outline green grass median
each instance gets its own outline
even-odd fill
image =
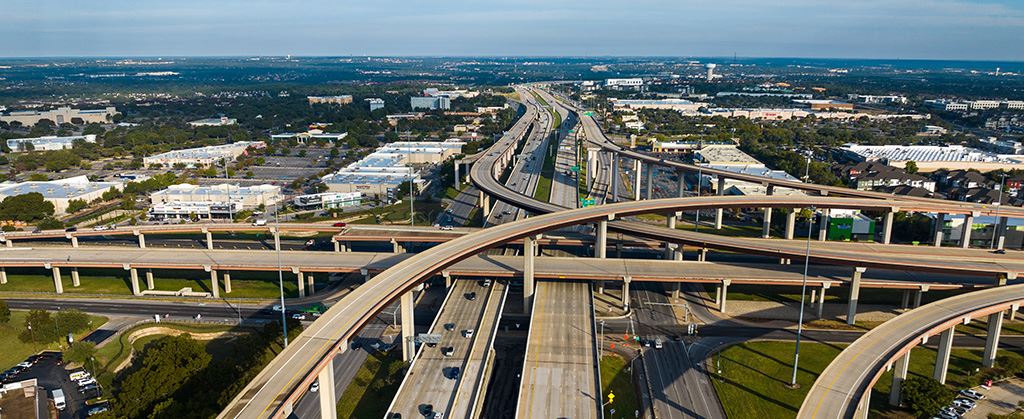
[[[18,336],[25,328],[25,320],[29,311],[12,310],[9,322],[0,325],[0,370],[5,370],[25,360],[30,355],[45,350],[59,350],[56,342],[44,344],[22,342]],[[75,335],[76,340],[80,340],[107,321],[106,317],[89,315],[91,329]]]
[[[607,355],[602,357],[600,362],[601,378],[601,402],[606,404],[610,393],[615,395],[614,402],[604,406],[604,417],[612,417],[611,409],[615,410],[614,417],[633,417],[634,412],[639,411],[639,401],[632,378],[632,372],[628,362],[619,355]]]
[[[399,348],[386,353],[372,352],[358,371],[352,381],[346,388],[337,405],[338,417],[357,419],[382,418],[387,413],[387,409],[396,394],[404,376],[407,363],[401,360],[401,352]]]

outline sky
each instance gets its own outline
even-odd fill
[[[176,56],[301,55],[592,56],[702,56],[945,59],[1024,61],[1024,0],[588,0],[102,0],[4,0],[0,18],[0,57],[56,56]]]

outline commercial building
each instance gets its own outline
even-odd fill
[[[936,192],[936,181],[917,174],[908,173],[901,168],[890,166],[877,161],[862,161],[842,170],[848,181],[859,190],[875,190],[888,187],[907,186],[924,189],[930,192]]]
[[[56,109],[47,111],[13,111],[6,114],[0,115],[0,121],[10,123],[17,122],[25,126],[32,126],[44,119],[51,121],[58,125],[65,123],[106,123],[111,122],[114,116],[118,113],[115,107],[107,107],[103,109],[84,110],[67,107],[60,107]]]
[[[834,110],[854,110],[854,104],[831,100],[803,99],[796,99],[792,101],[808,108],[813,111]]]
[[[965,101],[946,99],[936,99],[934,100],[927,100],[924,102],[926,106],[937,109],[947,111],[963,111],[974,110],[979,111],[997,109],[1002,108],[1016,110],[1020,110],[1024,109],[1024,101],[1016,100],[965,100]]]
[[[237,124],[237,119],[225,117],[221,117],[217,118],[209,118],[192,121],[188,124],[194,127],[209,126],[224,126],[233,125]]]
[[[924,125],[920,131],[915,134],[918,136],[926,137],[941,136],[947,134],[948,130],[944,127],[932,125]]]
[[[866,104],[904,104],[908,103],[908,99],[904,96],[894,95],[872,95],[850,94],[847,96],[848,100]]]
[[[379,98],[368,98],[364,100],[368,102],[369,111],[372,112],[379,109],[383,109],[385,104],[384,100]]]
[[[416,184],[422,183],[420,176],[411,165],[436,164],[444,161],[460,153],[464,142],[447,141],[445,142],[398,142],[385,145],[364,158],[345,167],[335,173],[323,177],[322,181],[327,185],[330,192],[359,192],[383,200],[390,200],[398,188],[404,183],[412,182]]]
[[[666,109],[684,112],[695,112],[702,108],[706,108],[710,104],[680,99],[635,100],[629,99],[610,99],[614,109]]]
[[[1024,146],[1020,141],[1008,139],[1000,139],[996,137],[989,137],[984,139],[979,139],[979,146],[983,149],[998,154],[1008,154],[1019,155],[1024,154]]]
[[[54,204],[56,214],[62,214],[66,212],[70,201],[75,200],[90,202],[101,197],[103,193],[111,189],[122,190],[125,183],[119,182],[92,182],[84,175],[74,177],[49,181],[5,182],[0,184],[0,200],[10,197],[32,193],[41,193],[45,200]]]
[[[180,164],[190,167],[206,166],[218,163],[222,160],[232,160],[247,153],[250,148],[257,149],[263,148],[267,145],[262,141],[240,141],[235,143],[172,151],[143,158],[144,166],[159,165],[169,167]]]
[[[605,80],[604,86],[608,88],[635,88],[642,87],[644,83],[642,78],[610,78]]]
[[[849,158],[855,161],[876,161],[897,167],[905,167],[907,162],[914,161],[920,171],[931,171],[941,169],[974,169],[984,172],[1001,169],[1008,170],[1024,168],[1024,164],[1021,160],[976,149],[957,145],[945,146],[909,146],[893,145],[865,146],[854,144],[846,144],[840,148]]]
[[[92,143],[96,143],[96,135],[91,134],[87,135],[58,137],[56,136],[49,136],[29,138],[7,139],[7,146],[13,153],[29,151],[50,151],[68,149],[73,148],[75,141],[82,141]]]
[[[812,99],[814,95],[807,93],[772,92],[744,92],[726,91],[716,93],[716,97],[740,96],[753,97],[779,97],[797,99]]]
[[[922,120],[929,119],[930,115],[908,114],[872,114],[860,112],[839,112],[813,111],[808,109],[784,108],[711,108],[693,112],[682,112],[684,116],[703,116],[708,117],[719,116],[727,118],[737,118],[742,117],[754,120],[780,120],[797,119],[812,116],[819,119],[854,120],[865,118],[872,120],[882,120],[903,119]]]
[[[326,104],[345,105],[353,103],[353,97],[350,95],[337,95],[335,96],[307,96],[307,100],[310,105],[319,104]]]
[[[324,193],[296,196],[292,202],[293,206],[304,209],[329,209],[358,206],[361,202],[363,194],[360,192],[348,192],[346,193]]]
[[[744,166],[736,165],[702,165],[708,168],[727,171],[740,174],[760,176],[779,180],[800,181],[784,171],[770,169],[759,162]],[[766,195],[768,191],[766,186],[760,183],[754,183],[727,178],[724,183],[723,195],[742,195],[747,196]],[[795,195],[803,195],[804,193],[794,189],[777,187],[773,189],[773,194],[786,196]],[[717,185],[717,176],[711,175],[705,175],[707,185]]]
[[[330,133],[317,129],[311,129],[307,131],[299,133],[284,133],[271,135],[272,140],[287,140],[294,139],[301,144],[305,144],[309,139],[320,140],[324,140],[336,143],[346,138],[348,134],[347,133]]]
[[[422,109],[435,110],[448,110],[451,106],[451,99],[446,96],[431,96],[419,97],[415,96],[410,98],[410,105],[412,110]]]
[[[35,419],[50,419],[49,399],[46,389],[38,385],[36,378],[4,384],[0,387],[0,412],[6,418]]]
[[[188,184],[177,184],[160,191],[151,194],[152,205],[149,211],[150,216],[158,219],[169,218],[227,218],[240,211],[265,206],[278,204],[284,199],[280,186],[266,184],[244,187],[233,184],[221,184],[209,186],[203,186]]]
[[[480,92],[463,89],[443,90],[436,88],[428,88],[423,90],[423,94],[426,96],[435,97],[446,97],[450,99],[460,98],[472,98],[478,96]]]

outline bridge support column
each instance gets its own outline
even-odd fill
[[[810,302],[811,309],[812,308],[814,308],[817,301],[816,297],[817,295],[817,290],[815,289],[811,289]]]
[[[133,295],[137,296],[141,295],[137,269],[133,268],[130,268],[125,265],[125,269],[129,271],[130,281]]]
[[[6,247],[9,248],[13,248],[13,241],[8,239],[5,239],[4,242]]]
[[[337,419],[337,403],[335,391],[334,362],[333,357],[322,370],[318,374],[319,391],[320,415],[320,419]]]
[[[997,353],[1001,330],[1003,322],[1003,311],[988,315],[988,318],[986,342],[983,354],[983,366],[990,368],[994,366]]]
[[[315,275],[314,275],[310,273],[305,275],[306,277],[307,284],[308,290],[308,294],[311,295],[315,294]]]
[[[727,294],[728,286],[731,284],[731,280],[725,278],[721,283],[716,293],[718,295],[718,299],[717,304],[721,313],[726,313],[727,298]]]
[[[371,278],[371,276],[367,268],[360,268],[360,273],[363,277],[363,283],[364,283],[368,282]]]
[[[672,291],[672,296],[673,300],[678,300],[680,297],[681,290],[683,286],[683,282],[680,282],[675,284],[675,286]]]
[[[213,236],[211,232],[207,231],[205,232],[207,249],[209,250],[213,250],[214,246],[213,245]]]
[[[882,240],[883,244],[891,244],[892,229],[894,216],[897,210],[893,210],[888,212],[884,214],[884,220],[882,236]]]
[[[762,238],[770,238],[771,226],[771,222],[773,209],[770,207],[765,207],[763,210],[763,227]],[[772,196],[774,193],[774,185],[766,185],[766,196]]]
[[[138,238],[138,243],[140,248],[146,248],[145,236],[142,232],[135,231],[135,234]]]
[[[664,260],[670,260],[674,259],[675,248],[676,246],[674,243],[666,242],[664,244]],[[678,213],[673,213],[666,216],[666,220],[667,228],[672,230],[676,230],[677,218]]]
[[[866,267],[855,267],[850,284],[849,299],[848,308],[847,323],[851,325],[855,324],[856,312],[859,296],[862,273],[866,271]]]
[[[0,267],[0,285],[5,284],[7,284],[8,280],[7,275],[5,268]]]
[[[715,229],[721,229],[722,227],[724,212],[724,208],[716,208]],[[725,183],[725,179],[719,174],[717,184],[717,189],[716,193],[720,196],[724,195]],[[700,182],[700,179],[697,180]]]
[[[818,319],[823,318],[823,312],[826,293],[826,290],[830,288],[831,284],[830,282],[824,282],[818,296],[817,311],[817,315]]]
[[[654,199],[653,192],[654,174],[656,170],[657,166],[650,164],[647,165],[646,182],[646,199]]]
[[[1008,318],[1010,321],[1014,321],[1016,316],[1019,309],[1019,305],[1017,304],[1013,304],[1015,305],[1012,305],[1010,310],[1008,314]]]
[[[1000,217],[995,230],[997,235],[996,242],[996,248],[1003,251],[1005,243],[1005,233],[1007,228],[1008,218],[1006,217]]]
[[[686,192],[685,172],[681,171],[677,171],[678,178],[677,183],[678,197],[684,197]]]
[[[786,215],[786,222],[784,235],[785,239],[789,240],[793,240],[795,236],[795,229],[797,212],[797,208],[791,208],[789,212]],[[780,264],[791,264],[791,258],[780,258]]]
[[[446,271],[442,271],[442,276],[444,279],[445,285],[446,290],[450,290],[453,284],[453,283],[450,272]]]
[[[616,249],[616,258],[622,258],[622,254],[623,246],[621,241],[617,241],[615,245]],[[621,240],[621,235],[620,238]]]
[[[595,257],[603,259],[607,257],[607,220],[599,220],[596,226],[596,232],[597,234],[595,246]]]
[[[210,269],[211,289],[213,294],[213,298],[220,298],[220,287],[217,272],[215,269]]]
[[[901,303],[901,309],[906,309],[909,307],[910,297],[910,290],[903,290],[902,292]]]
[[[705,262],[707,256],[708,250],[705,246],[699,250],[698,257],[698,261],[703,262]]]
[[[153,273],[151,269],[147,269],[145,275],[147,287],[147,289],[152,290],[155,288],[155,282]]]
[[[633,187],[634,197],[634,201],[639,201],[641,198],[641,186],[642,164],[640,160],[634,160],[634,178]]]
[[[455,188],[457,189],[461,186],[460,169],[461,161],[456,160],[454,163],[454,176]]]
[[[226,294],[230,294],[232,292],[231,275],[230,271],[225,271],[222,276],[223,276],[224,291]],[[151,272],[148,272],[148,275],[152,276]]]
[[[623,276],[622,295],[622,304],[624,309],[628,310],[630,305],[629,285],[631,281],[631,276]]]
[[[830,215],[830,210],[827,208],[821,210],[820,219],[819,232],[818,241],[826,241],[827,237],[827,232]]]
[[[305,280],[304,273],[297,268],[293,268],[293,273],[295,273],[297,281],[298,293],[300,298],[306,296],[305,284]]]
[[[270,231],[273,233],[274,239],[274,247],[275,251],[280,251],[281,249],[280,232],[277,228],[274,228]]]
[[[391,242],[393,250],[393,253],[403,253],[404,249],[402,245],[396,241],[397,240],[392,239]]]
[[[523,273],[524,289],[524,312],[531,312],[535,289],[535,262],[534,257],[535,237],[529,236],[524,238],[524,269]]]
[[[943,228],[944,228],[946,213],[937,213],[934,222],[933,231],[933,235],[934,239],[933,244],[936,247],[940,247],[942,243],[943,237]]]
[[[79,272],[77,267],[72,267],[71,269],[72,281],[73,287],[79,287],[80,285],[80,279]]]
[[[619,202],[619,191],[618,186],[620,182],[619,171],[618,167],[619,165],[619,158],[618,154],[613,152],[611,155],[611,162],[610,179],[611,185],[612,202]]]
[[[52,271],[55,290],[56,294],[63,294],[64,290],[62,281],[61,274],[59,267],[52,267]]]
[[[334,248],[335,252],[342,252],[341,246],[342,246],[340,242],[338,241],[333,241]]]
[[[970,247],[970,240],[974,218],[974,215],[966,215],[962,227],[962,232],[960,242],[960,246],[965,249]]]
[[[402,352],[404,361],[411,361],[415,354],[415,344],[414,335],[415,331],[414,324],[414,304],[413,291],[407,291],[400,298],[401,324],[401,330]]]
[[[67,235],[67,236],[70,240],[73,248],[78,248],[79,246],[79,244],[77,236],[74,236],[70,234]]]
[[[909,360],[911,352],[909,351],[897,359],[894,366],[893,377],[889,395],[889,404],[893,406],[899,406],[901,403],[901,387],[908,374]]]
[[[912,308],[917,308],[921,306],[923,293],[929,290],[929,285],[922,285],[920,289],[916,291],[914,295]]]
[[[933,373],[933,378],[943,384],[945,384],[952,347],[955,330],[956,328],[952,327],[940,333],[940,338],[936,362]]]
[[[479,196],[478,201],[482,211],[485,218],[489,216],[490,209],[489,200],[489,196],[481,190],[479,192]]]

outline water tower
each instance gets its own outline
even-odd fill
[[[713,80],[714,76],[714,70],[717,66],[716,64],[712,63],[707,63],[705,66],[707,71],[706,78],[707,81],[710,82]]]

